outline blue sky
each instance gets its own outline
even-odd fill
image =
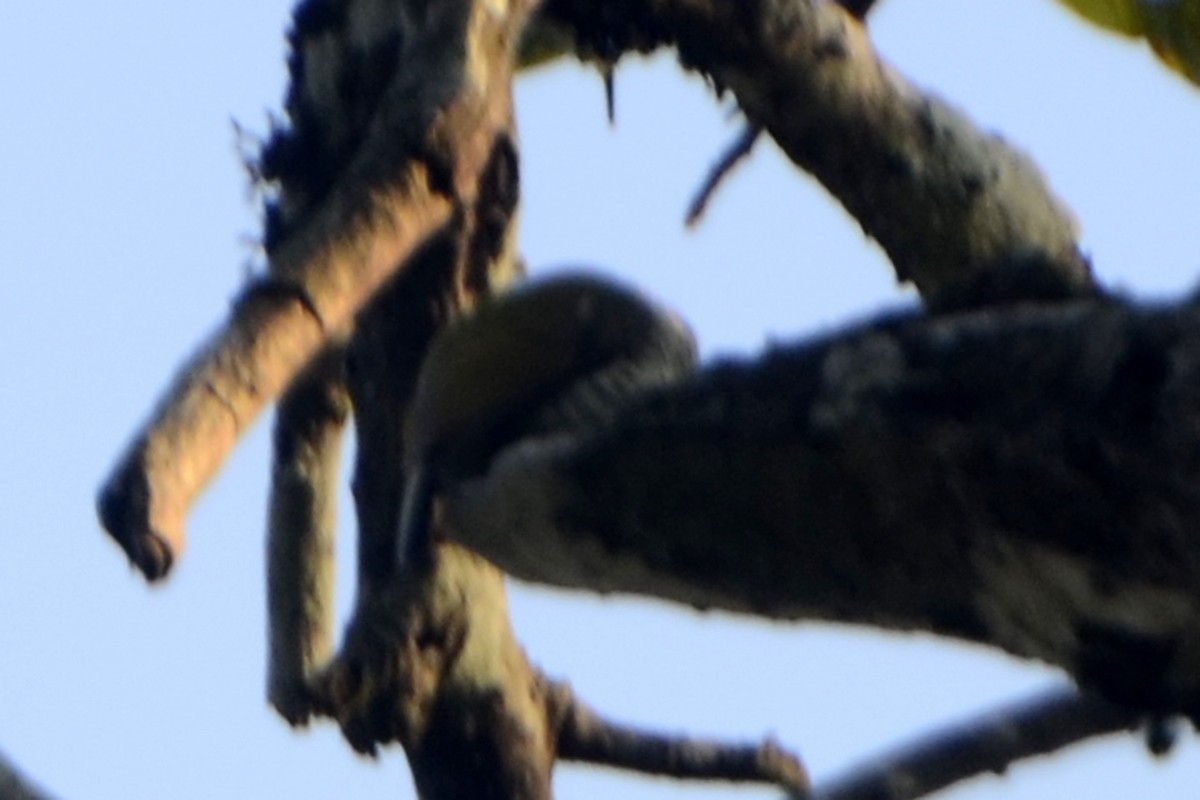
[[[190,546],[166,587],[148,589],[99,530],[92,507],[95,490],[182,360],[224,316],[247,273],[262,266],[252,246],[258,218],[235,154],[232,119],[261,132],[284,92],[283,38],[290,3],[167,3],[132,0],[119,6],[69,1],[57,4],[13,3],[0,30],[0,254],[7,282],[0,296],[0,361],[5,370],[0,459],[0,749],[63,798],[412,797],[407,767],[399,749],[372,763],[352,755],[330,723],[296,734],[266,708],[263,532],[268,462],[266,418],[251,432],[189,518]],[[538,273],[581,263],[624,276],[679,310],[696,328],[706,354],[751,353],[769,341],[796,340],[908,301],[878,250],[819,188],[763,142],[721,190],[697,232],[682,228],[683,210],[708,165],[737,129],[699,83],[662,57],[621,67],[617,75],[617,127],[607,127],[599,79],[575,67],[557,67],[522,78],[518,92],[524,176],[523,250]],[[1054,683],[1056,674],[994,653],[925,638],[702,615],[655,603],[594,598],[519,586],[513,588],[514,623],[533,658],[611,716],[666,729],[754,738],[770,733],[799,750],[819,778],[932,725]],[[1034,156],[1083,225],[1085,243],[1105,283],[1139,297],[1167,299],[1194,290],[1200,270],[1200,93],[1160,68],[1144,48],[1087,29],[1049,0],[885,0],[873,24],[881,51],[916,82],[939,92]],[[1192,797],[1200,777],[1200,746],[1190,737],[1163,763],[1152,762],[1135,738],[1119,738],[964,786],[949,798]],[[716,797],[717,792],[584,768],[562,768],[556,780],[562,797],[654,799]],[[351,565],[353,525],[344,498],[341,561]],[[338,593],[343,615],[354,590],[346,568]],[[720,796],[773,797],[775,792],[722,789]]]

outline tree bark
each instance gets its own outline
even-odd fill
[[[948,103],[916,88],[875,54],[864,27],[840,5],[819,0],[751,0],[734,4],[712,0],[613,0],[598,5],[587,0],[548,0],[542,11],[544,22],[568,31],[580,55],[613,62],[624,52],[646,52],[662,46],[677,46],[682,64],[705,74],[720,91],[731,90],[750,123],[767,131],[795,164],[814,176],[888,253],[900,281],[911,281],[933,309],[948,309],[1019,297],[1061,298],[1091,292],[1091,268],[1078,250],[1075,218],[1050,190],[1033,162],[996,135],[984,133]]]
[[[161,405],[102,488],[99,505],[102,524],[149,580],[164,578],[184,544],[184,520],[188,507],[216,472],[238,438],[267,402],[274,400],[333,337],[347,337],[357,314],[431,236],[461,217],[475,203],[482,173],[493,162],[498,148],[513,150],[509,49],[528,5],[517,1],[498,19],[468,0],[437,4],[437,13],[425,14],[423,4],[398,2],[387,27],[360,24],[369,7],[334,13],[319,2],[299,6],[294,36],[292,126],[278,133],[263,155],[262,177],[274,181],[281,198],[268,212],[269,275],[242,294],[229,321],[180,374]],[[348,97],[325,97],[322,79],[381,51],[401,53],[364,108],[352,87]],[[327,126],[357,130],[349,139],[333,137],[325,154],[311,142],[330,136]],[[321,46],[330,37],[345,48]]]
[[[396,571],[396,530],[403,485],[403,419],[427,345],[440,326],[516,276],[514,221],[519,183],[511,104],[511,50],[533,1],[300,2],[295,15],[287,125],[275,132],[257,169],[274,198],[267,211],[268,274],[239,298],[227,323],[184,371],[104,487],[99,506],[104,525],[149,580],[163,578],[182,549],[185,511],[263,405],[281,396],[272,509],[273,702],[295,724],[314,711],[334,717],[355,749],[403,743],[422,797],[548,798],[555,759],[594,756],[609,745],[611,762],[692,774],[698,761],[802,791],[799,766],[769,747],[708,749],[598,724],[529,663],[509,627],[501,573],[592,591],[626,591],[783,619],[826,619],[957,636],[1053,663],[1134,711],[1200,713],[1200,547],[1197,531],[1196,327],[1192,307],[1144,310],[1098,298],[1055,306],[1015,305],[937,319],[897,319],[742,364],[717,364],[689,382],[640,397],[596,430],[524,438],[499,453],[487,476],[454,486],[442,500],[444,536],[431,570]],[[937,312],[1018,300],[1090,297],[1095,290],[1070,217],[1026,158],[902,79],[873,53],[861,25],[836,4],[806,0],[547,0],[546,19],[571,31],[577,51],[611,63],[625,51],[676,45],[685,64],[702,71],[842,203]],[[314,678],[326,648],[329,516],[345,389],[360,441],[353,483],[360,530],[357,607],[337,658]],[[346,383],[312,364],[323,354]]]
[[[1063,667],[1082,683],[1138,708],[1200,715],[1200,418],[1200,319],[1193,304],[1145,310],[1119,301],[1079,301],[1069,304],[992,309],[939,318],[914,317],[876,323],[807,345],[776,349],[751,362],[715,364],[689,382],[650,394],[624,409],[616,422],[591,433],[526,438],[498,453],[486,478],[459,484],[447,504],[450,535],[517,578],[598,592],[628,592],[780,619],[818,619],[937,633],[988,644]]]
[[[987,714],[937,732],[898,750],[869,758],[859,767],[819,787],[813,800],[908,800],[929,795],[963,780],[987,773],[1002,775],[1016,760],[1051,753],[1065,746],[1092,737],[1133,729],[1137,723],[1137,716],[1126,709],[1093,697],[1082,697],[1072,690],[1049,693],[1018,705]]]
[[[342,436],[350,408],[345,382],[343,348],[334,348],[316,360],[279,400],[276,415],[267,541],[267,600],[269,625],[268,698],[275,709],[294,726],[306,723],[311,710],[309,683],[333,655],[334,586],[337,496],[340,476]]]

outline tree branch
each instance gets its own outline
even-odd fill
[[[184,545],[184,518],[194,498],[218,470],[228,452],[267,400],[279,393],[323,343],[322,327],[296,296],[250,288],[236,304],[228,324],[181,372],[149,424],[137,437],[101,489],[98,506],[102,524],[124,550],[132,563],[150,580],[159,580],[167,574]]]
[[[328,663],[333,654],[334,574],[337,496],[340,474],[342,434],[350,408],[343,371],[344,350],[335,348],[317,359],[280,399],[276,414],[267,552],[267,592],[269,625],[268,698],[277,711],[294,726],[306,723],[310,713],[309,680]]]
[[[677,46],[683,63],[708,75],[719,89],[731,89],[752,125],[768,131],[793,162],[817,178],[889,255],[900,280],[912,281],[931,306],[945,310],[1003,297],[1060,297],[1089,292],[1092,281],[1089,266],[1078,250],[1074,217],[1051,192],[1034,164],[997,136],[980,132],[964,115],[941,100],[919,90],[878,58],[862,25],[837,4],[818,0],[756,0],[731,4],[709,0],[616,0],[598,5],[585,0],[549,0],[542,13],[551,23],[571,31],[580,55],[613,59],[623,51],[647,51],[663,45]]]
[[[645,396],[624,409],[614,424],[585,437],[566,434],[524,439],[498,453],[487,476],[454,487],[446,506],[450,535],[518,578],[599,592],[629,592],[774,618],[830,620],[956,636],[1059,665],[1081,682],[1137,708],[1200,713],[1200,423],[1200,325],[1193,305],[1145,310],[1117,301],[1080,301],[1060,306],[1022,306],[935,319],[901,318],[865,326],[811,344],[774,350],[753,362],[716,364],[689,382]]]
[[[552,691],[552,716],[557,719],[558,758],[637,771],[674,778],[766,783],[780,786],[793,798],[807,798],[811,792],[808,773],[798,759],[771,739],[752,745],[739,745],[685,736],[668,736],[618,724],[602,717],[579,700],[567,684],[556,684]]]
[[[700,221],[713,195],[722,182],[742,160],[748,157],[762,131],[757,127],[747,124],[711,167],[708,175],[691,202],[685,217],[685,224],[689,227],[695,227]]]
[[[278,181],[281,193],[268,227],[269,277],[242,294],[229,321],[180,374],[156,413],[102,488],[99,505],[102,524],[148,579],[164,578],[184,544],[184,515],[197,494],[215,474],[239,436],[265,405],[278,396],[333,335],[345,335],[362,306],[404,265],[416,249],[475,202],[481,174],[494,160],[497,147],[512,149],[509,48],[529,3],[514,0],[511,13],[495,17],[468,0],[437,4],[435,13],[424,14],[424,3],[408,9],[403,1],[388,19],[393,27],[366,26],[367,41],[356,40],[363,27],[324,13],[317,4],[302,4],[297,13],[297,36],[312,35],[304,58],[293,59],[293,95],[288,109],[293,128],[279,134],[264,154],[263,177]],[[351,92],[349,99],[326,96],[323,79],[358,64],[381,47],[394,55],[393,69],[374,92]],[[331,135],[330,153],[313,153],[311,130],[347,126],[359,133],[347,140]],[[340,41],[329,28],[343,24],[351,31]],[[355,105],[364,95],[375,103],[365,109]],[[332,38],[345,48],[320,46]]]
[[[956,783],[986,773],[1002,774],[1017,760],[1048,754],[1089,738],[1135,728],[1140,721],[1136,713],[1091,696],[1081,695],[1073,690],[1060,690],[969,720],[924,737],[893,752],[871,757],[839,778],[819,786],[814,800],[907,800],[927,796]]]
[[[488,475],[453,487],[442,508],[448,533],[520,577],[600,591],[632,591],[774,617],[830,619],[955,635],[1061,665],[1082,681],[1135,708],[1200,714],[1200,548],[1197,543],[1197,333],[1191,310],[1140,311],[1115,303],[1096,302],[884,324],[744,365],[719,365],[689,383],[642,397],[597,431],[526,438],[501,452]],[[510,630],[500,571],[454,542],[440,546],[431,570],[395,574],[395,534],[403,475],[403,417],[427,343],[441,324],[514,276],[513,225],[518,183],[511,113],[511,49],[531,0],[368,3],[302,2],[296,10],[287,123],[265,148],[258,174],[277,195],[268,212],[269,277],[242,294],[227,324],[185,371],[102,490],[102,523],[150,580],[164,576],[182,548],[185,511],[261,407],[282,394],[272,506],[273,702],[296,723],[314,709],[337,719],[352,746],[369,753],[382,741],[404,744],[422,797],[548,798],[554,757],[585,757],[681,775],[762,776],[803,792],[803,769],[771,745],[737,749],[643,734],[605,722],[560,694],[529,664]],[[554,14],[574,28],[579,47],[610,60],[623,51],[676,43],[684,60],[735,92],[746,115],[831,190],[937,309],[1004,299],[1088,294],[1092,281],[1069,218],[1028,162],[880,64],[859,25],[832,4],[809,1],[553,0]],[[311,682],[329,627],[325,587],[333,475],[346,389],[353,404],[360,443],[354,486],[360,529],[358,606],[338,658]],[[916,758],[912,781],[946,780],[945,768],[928,778]],[[976,760],[988,767],[999,750],[981,744]],[[349,364],[344,388],[337,376],[344,343]]]
[[[50,800],[51,796],[33,785],[0,753],[0,798],[7,800]]]
[[[530,666],[510,627],[502,574],[483,559],[452,544],[439,549],[434,569],[426,574],[408,574],[361,596],[337,659],[312,688],[318,711],[336,719],[347,739],[357,751],[373,755],[378,744],[400,743],[405,749],[420,797],[433,799],[470,797],[485,800],[550,800],[553,759],[543,682]]]

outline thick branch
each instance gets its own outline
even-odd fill
[[[448,318],[517,275],[514,234],[518,184],[511,100],[511,45],[533,0],[472,0],[329,3],[305,0],[296,9],[287,128],[278,131],[262,155],[261,176],[280,190],[268,211],[269,280],[239,303],[234,319],[185,373],[102,495],[102,516],[109,529],[149,578],[162,577],[182,544],[182,521],[191,500],[262,405],[292,386],[280,408],[272,518],[273,698],[287,717],[298,722],[312,709],[336,718],[353,746],[369,753],[380,741],[404,744],[422,797],[549,798],[551,756],[546,705],[537,699],[539,682],[508,626],[501,574],[490,564],[458,548],[443,547],[430,573],[395,575],[396,505],[403,491],[401,419],[428,338]],[[347,384],[360,436],[354,490],[361,531],[359,603],[340,655],[317,680],[306,680],[328,632],[326,578],[332,492],[330,483],[343,411],[339,349],[347,339]],[[322,350],[329,359],[293,385],[294,378]]]
[[[594,435],[521,441],[501,454],[489,478],[457,487],[447,501],[459,538],[520,576],[604,591],[636,591],[778,617],[818,617],[950,633],[1062,664],[1083,680],[1150,708],[1200,709],[1196,559],[1128,567],[1122,537],[1152,524],[1169,540],[1155,552],[1194,553],[1193,436],[1154,426],[1191,406],[1191,361],[1172,350],[1189,330],[1181,314],[1139,315],[1100,305],[1052,313],[897,324],[742,367],[721,367],[682,388],[650,397]],[[769,776],[801,791],[801,770],[772,747],[728,750],[637,734],[561,706],[512,637],[499,570],[453,543],[442,545],[429,572],[394,573],[396,510],[403,484],[401,420],[427,340],[442,322],[511,277],[517,183],[508,52],[528,3],[466,0],[330,4],[308,0],[296,9],[288,129],[276,133],[260,168],[280,192],[267,227],[270,277],[239,300],[231,320],[181,378],[101,495],[102,521],[148,578],[162,577],[182,547],[185,510],[261,407],[292,386],[281,408],[272,536],[272,586],[277,702],[289,719],[303,719],[309,702],[337,720],[356,749],[396,740],[405,746],[422,797],[548,798],[553,758],[588,756],[647,770],[655,759],[678,775]],[[645,25],[656,45],[670,26],[685,58],[735,90],[752,123],[769,129],[797,163],[817,174],[890,253],[899,271],[942,307],[970,302],[991,273],[1017,265],[1063,295],[1090,284],[1069,222],[1029,165],[934,101],[923,98],[875,61],[858,26],[827,4],[768,0],[734,5],[681,0],[586,4],[612,24]],[[306,682],[328,630],[324,583],[333,462],[341,420],[339,383],[315,372],[298,385],[292,382],[337,337],[348,335],[359,450],[354,489],[360,524],[359,604],[340,655],[318,681]],[[1068,424],[1004,384],[1026,382],[1085,412]],[[1074,494],[1106,499],[1127,485],[1141,492],[1127,505],[1084,510]],[[1150,413],[1138,392],[1121,391],[1122,380],[1153,383]],[[1063,505],[1079,517],[1040,530]],[[1047,355],[1069,345],[1082,366]],[[597,25],[604,49],[627,46]],[[1106,547],[1080,546],[1078,524]],[[1164,475],[1184,476],[1155,496]]]
[[[101,522],[140,570],[152,581],[164,577],[184,545],[184,516],[197,495],[213,477],[240,436],[267,403],[279,395],[334,333],[343,332],[375,289],[400,266],[420,243],[450,219],[451,202],[431,191],[422,167],[414,167],[386,194],[374,195],[370,212],[347,220],[347,203],[362,203],[362,185],[349,180],[329,199],[325,221],[318,222],[272,257],[272,277],[263,285],[252,286],[236,304],[230,320],[181,373],[154,416],[103,487],[100,500]],[[318,245],[321,238],[345,223],[352,226]]]
[[[337,659],[315,689],[322,712],[336,718],[349,742],[361,752],[373,753],[378,743],[400,742],[405,748],[421,798],[549,799],[552,750],[542,685],[516,641],[509,622],[502,574],[478,556],[452,545],[441,548],[435,569],[425,576],[409,574],[362,597]]]
[[[266,402],[281,391],[320,346],[325,334],[302,300],[288,293],[252,289],[239,300],[226,327],[182,371],[148,426],[142,431],[102,488],[98,506],[102,524],[146,577],[154,581],[166,575],[184,544],[184,518],[193,499],[219,469],[227,453]]]
[[[862,25],[837,4],[815,0],[759,0],[731,3],[708,0],[617,0],[599,5],[583,0],[551,0],[543,12],[553,22],[572,30],[581,53],[612,59],[623,50],[648,50],[661,45],[676,45],[685,64],[708,74],[717,86],[732,90],[751,123],[768,131],[795,163],[815,176],[886,250],[901,280],[910,280],[934,307],[949,308],[1005,297],[1061,297],[1088,291],[1091,271],[1077,249],[1074,217],[1053,195],[1033,163],[997,136],[980,132],[964,115],[936,97],[921,92],[878,58]]]
[[[316,37],[315,51],[336,61],[296,70],[289,112],[298,131],[307,131],[306,122],[357,132],[327,153],[275,147],[264,155],[263,175],[279,182],[283,192],[268,237],[271,276],[237,303],[233,316],[174,383],[159,410],[101,490],[101,521],[148,579],[164,577],[184,543],[183,519],[193,499],[217,471],[234,442],[267,402],[277,397],[333,334],[344,334],[361,308],[428,238],[475,202],[481,175],[495,160],[497,150],[512,150],[508,47],[524,15],[524,2],[515,2],[511,13],[497,15],[466,0],[436,5],[435,13],[424,13],[425,3],[409,10],[400,0],[388,20],[403,30],[383,29],[396,73],[372,76],[383,89],[370,95],[378,104],[364,109],[354,104],[361,94],[330,98],[324,80],[345,64],[362,64],[363,51],[378,46],[375,28],[356,24],[360,9],[344,18],[302,3],[296,24]],[[311,170],[317,177],[299,175],[295,170]],[[366,43],[353,38],[367,29]]]
[[[420,795],[426,798],[549,798],[551,761],[545,706],[539,701],[540,681],[526,660],[509,624],[502,577],[493,565],[460,548],[442,547],[429,570],[396,573],[399,505],[404,493],[404,415],[427,344],[439,327],[486,294],[503,288],[518,277],[519,267],[513,253],[517,186],[515,156],[510,137],[498,137],[454,226],[427,242],[412,258],[404,274],[382,289],[364,310],[348,348],[347,382],[353,407],[358,442],[353,486],[359,526],[358,601],[343,647],[313,693],[321,711],[337,720],[354,748],[371,753],[379,743],[399,742],[405,748]],[[506,63],[490,64],[496,85],[489,94],[493,115],[507,119],[509,96]],[[477,12],[486,16],[488,4],[478,3]]]
[[[447,506],[452,536],[519,578],[602,592],[632,592],[777,618],[832,620],[939,633],[990,644],[1065,667],[1078,679],[1136,707],[1200,712],[1200,556],[1200,327],[1194,307],[1142,310],[1114,301],[1082,301],[1062,306],[1026,306],[939,319],[908,318],[868,326],[810,345],[771,351],[756,362],[718,364],[684,385],[648,396],[626,409],[616,424],[587,437],[564,435],[525,440],[500,451],[487,477],[458,485]]]

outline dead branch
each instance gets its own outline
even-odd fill
[[[369,216],[321,247],[307,240],[311,232],[278,252],[279,271],[261,285],[250,287],[235,304],[231,318],[207,346],[184,368],[146,428],[141,432],[102,489],[99,504],[101,523],[150,581],[165,577],[184,544],[184,518],[194,499],[217,472],[231,448],[266,404],[278,396],[333,335],[345,332],[359,308],[383,280],[399,267],[420,243],[450,218],[451,203],[432,192],[421,168],[415,167],[412,175],[400,181],[390,196],[376,196]],[[344,193],[362,192],[361,186],[348,182]]]
[[[687,384],[643,397],[597,431],[524,439],[500,453],[486,479],[466,481],[443,500],[451,534],[518,576],[600,591],[634,591],[776,617],[832,619],[957,635],[1062,665],[1083,682],[1141,709],[1200,710],[1194,480],[1195,435],[1186,422],[1195,370],[1190,315],[1093,304],[887,325],[743,365],[720,366]],[[588,756],[640,769],[771,778],[801,792],[803,770],[770,745],[734,751],[640,734],[604,722],[563,698],[528,662],[512,634],[499,570],[453,542],[440,547],[430,571],[395,572],[397,514],[405,478],[403,418],[427,344],[443,323],[512,279],[517,175],[511,112],[511,50],[531,0],[422,2],[332,4],[306,0],[296,10],[287,121],[264,152],[260,174],[279,194],[268,215],[269,275],[237,301],[229,322],[183,373],[101,493],[101,521],[148,578],[161,578],[181,550],[186,509],[262,406],[285,392],[277,433],[272,512],[273,689],[284,716],[300,722],[311,708],[336,719],[355,749],[402,743],[422,797],[548,798],[554,758]],[[734,92],[752,124],[767,129],[797,163],[818,176],[938,309],[1004,298],[1086,294],[1091,280],[1070,220],[1029,162],[940,102],[922,95],[877,60],[858,23],[828,2],[777,0],[725,4],[702,0],[553,0],[554,15],[574,29],[578,46],[603,57],[674,42],[686,61]],[[313,681],[329,624],[325,601],[331,484],[343,410],[339,369],[342,345],[359,446],[353,485],[360,529],[358,606],[337,659]],[[1150,554],[1141,562],[1126,544],[1150,528]]]
[[[376,4],[349,5],[336,12],[314,0],[296,10],[288,128],[278,131],[263,154],[261,177],[278,185],[279,201],[270,208],[266,241],[271,263],[269,278],[237,304],[232,320],[180,379],[102,493],[102,522],[149,578],[163,577],[181,548],[186,508],[262,405],[279,396],[322,349],[331,362],[317,365],[283,399],[276,438],[270,592],[273,608],[272,693],[282,713],[298,723],[313,709],[338,719],[353,746],[369,752],[377,742],[400,741],[407,749],[423,797],[549,797],[549,749],[541,745],[547,725],[531,701],[535,678],[508,627],[501,577],[494,567],[465,552],[446,550],[429,576],[394,576],[396,509],[402,483],[400,418],[426,343],[438,325],[515,275],[513,220],[518,195],[509,52],[530,3],[516,0],[510,5],[464,0],[435,4],[398,0],[384,18],[375,19]],[[329,483],[341,429],[340,344],[347,340],[347,383],[360,435],[354,493],[361,526],[359,604],[339,657],[316,681],[308,680],[329,630],[325,585],[331,564],[325,549],[332,495]],[[330,97],[329,86],[352,87],[347,97]],[[524,730],[531,731],[528,748],[515,745]],[[365,63],[376,72],[357,74]]]
[[[716,364],[689,382],[651,394],[623,410],[614,426],[580,437],[569,433],[524,439],[498,453],[486,478],[460,483],[446,505],[450,535],[519,578],[592,591],[629,592],[774,618],[830,620],[956,636],[1062,666],[1081,682],[1142,710],[1200,712],[1200,460],[1200,422],[1200,324],[1193,305],[1147,310],[1116,301],[1080,301],[1060,306],[1024,306],[937,319],[905,318],[866,326],[807,345],[770,351],[755,362]]]
[[[392,23],[405,27],[395,74],[384,80],[370,110],[327,108],[319,86],[308,90],[303,75],[293,76],[294,90],[315,97],[311,117],[295,111],[296,138],[279,141],[306,141],[307,123],[338,125],[365,113],[358,137],[340,142],[332,164],[278,155],[295,151],[281,145],[263,173],[281,182],[281,199],[268,232],[269,276],[237,301],[232,318],[178,377],[160,407],[101,490],[100,521],[148,579],[165,577],[184,542],[183,520],[192,501],[218,469],[237,438],[267,402],[277,397],[333,335],[345,335],[360,309],[430,236],[475,202],[481,174],[494,160],[497,145],[512,148],[508,45],[524,17],[525,2],[516,2],[510,13],[498,17],[466,0],[438,5],[435,15],[400,8]],[[301,165],[318,173],[318,178],[276,175],[280,169]],[[326,36],[325,21],[312,11],[304,19]],[[352,52],[359,44],[373,51],[379,41],[345,43]],[[395,46],[395,28],[376,32]],[[350,63],[361,53],[342,53]]]
[[[569,685],[559,683],[553,686],[550,696],[552,716],[557,719],[557,756],[561,759],[631,770],[673,778],[766,783],[783,788],[792,798],[807,798],[810,794],[810,782],[807,772],[799,760],[770,738],[754,745],[737,745],[726,742],[683,736],[664,735],[616,723],[601,716],[578,699]]]
[[[279,400],[276,414],[267,553],[267,592],[269,625],[268,698],[279,713],[293,725],[305,724],[310,714],[309,681],[328,664],[333,652],[334,572],[337,496],[340,474],[342,432],[350,409],[343,371],[344,351],[337,347],[316,360]]]
[[[429,571],[396,572],[399,505],[404,492],[404,416],[430,338],[448,320],[460,314],[486,293],[503,289],[520,275],[512,249],[517,184],[513,151],[501,148],[482,171],[474,203],[463,209],[461,224],[433,238],[412,257],[405,271],[368,304],[347,347],[347,382],[358,437],[353,484],[359,531],[358,600],[343,643],[333,663],[310,688],[315,708],[338,721],[348,741],[361,752],[373,752],[379,744],[400,743],[405,749],[420,795],[431,798],[549,798],[552,759],[544,706],[537,700],[540,683],[510,629],[502,577],[493,565],[460,548],[442,547]]]
[[[689,227],[695,227],[699,222],[717,188],[739,163],[748,156],[761,133],[760,128],[747,124],[710,169],[709,173],[690,204],[685,219],[685,224]]]
[[[227,327],[183,369],[151,422],[138,436],[102,488],[99,500],[100,522],[124,550],[132,563],[150,580],[160,579],[168,573],[184,542],[184,518],[195,496],[218,470],[229,450],[266,401],[283,389],[291,375],[300,370],[324,340],[321,326],[301,300],[288,294],[250,290],[237,303]]]
[[[918,89],[883,62],[875,52],[862,25],[837,4],[818,0],[756,0],[736,4],[706,0],[613,0],[599,5],[583,0],[549,0],[542,12],[556,26],[572,31],[578,52],[586,58],[602,51],[648,51],[664,45],[677,47],[684,65],[702,71],[721,89],[731,89],[750,122],[768,131],[793,162],[816,177],[888,254],[900,280],[911,281],[934,308],[947,309],[991,299],[990,294],[1025,297],[1068,296],[1090,290],[1090,268],[1077,249],[1075,218],[1051,192],[1034,164],[997,136],[983,133],[954,107]]]
[[[1090,738],[1136,728],[1140,722],[1138,713],[1072,690],[1060,690],[966,721],[924,737],[893,752],[871,757],[839,778],[817,787],[815,800],[907,800],[927,796],[963,780],[988,773],[1003,774],[1015,761],[1048,754]]]

